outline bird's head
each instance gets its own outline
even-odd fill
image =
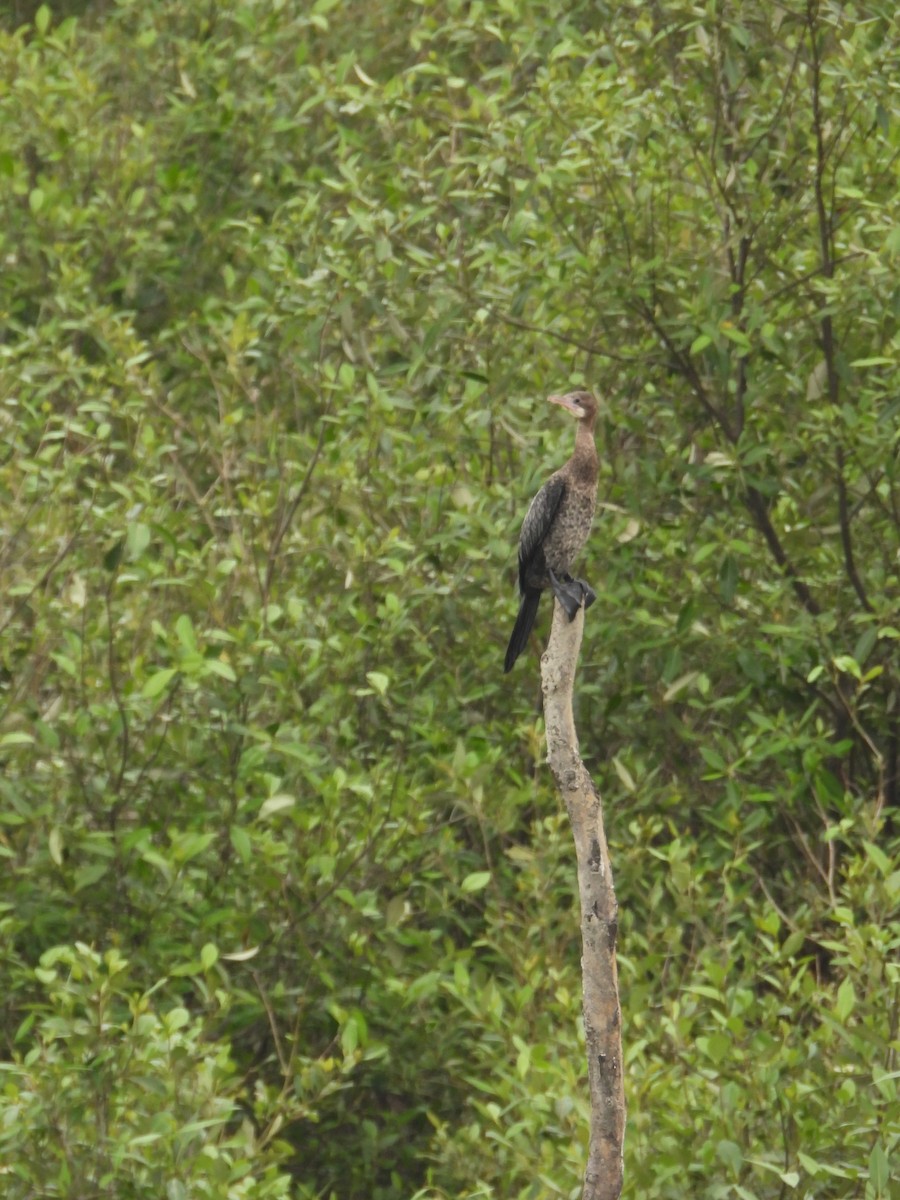
[[[591,393],[581,390],[561,395],[555,394],[548,397],[549,402],[557,404],[567,409],[580,421],[593,425],[598,409],[597,401]]]

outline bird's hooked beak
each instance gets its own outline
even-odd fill
[[[554,394],[547,397],[548,401],[552,403],[560,405],[578,417],[584,417],[584,410],[580,404],[574,398],[578,393],[564,394],[566,395]]]

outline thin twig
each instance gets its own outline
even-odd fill
[[[262,590],[263,610],[267,608],[270,591],[274,578],[277,556],[283,540],[305,495],[322,450],[327,426],[324,418],[331,404],[327,402],[319,416],[319,429],[317,441],[303,477],[281,520],[279,521],[269,549],[267,567]],[[323,319],[319,335],[317,357],[317,371],[320,371],[324,355],[325,335],[334,301],[333,297]]]
[[[536,325],[493,308],[490,312],[499,320],[508,325],[542,335],[574,347],[592,356],[604,357],[612,361],[632,364],[641,360],[640,356],[632,355],[623,355],[610,351],[596,343],[587,343],[578,338],[554,330],[549,328]]]

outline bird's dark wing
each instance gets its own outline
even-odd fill
[[[529,573],[535,559],[552,527],[555,518],[565,495],[566,485],[565,479],[555,473],[543,486],[534,497],[524,519],[520,533],[518,554],[519,568],[519,583],[520,593],[524,594]]]

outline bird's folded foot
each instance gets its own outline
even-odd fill
[[[570,622],[574,619],[584,600],[585,596],[581,582],[574,580],[567,576],[561,579],[550,569],[549,574],[552,591],[562,606]]]
[[[584,607],[586,611],[597,600],[596,592],[589,584],[582,580],[578,580],[577,582],[581,589],[583,598]]]

